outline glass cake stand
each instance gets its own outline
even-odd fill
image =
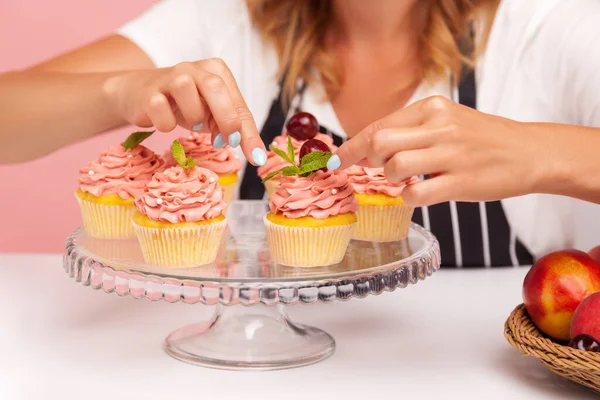
[[[420,226],[412,224],[407,240],[390,243],[352,241],[342,262],[336,265],[312,268],[297,268],[273,264],[270,260],[263,220],[268,207],[263,201],[238,201],[231,203],[227,211],[228,225],[216,262],[196,268],[178,269],[160,268],[145,264],[137,240],[102,240],[89,237],[81,227],[73,232],[67,240],[63,267],[71,277],[87,286],[124,296],[172,302],[199,303],[216,306],[211,320],[177,329],[165,339],[164,348],[168,354],[179,360],[201,366],[225,369],[281,369],[311,364],[329,357],[335,351],[335,341],[328,333],[316,328],[295,323],[285,314],[285,306],[303,303],[342,301],[390,292],[425,279],[438,269],[440,264],[439,244],[433,235]]]

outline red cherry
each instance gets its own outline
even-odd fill
[[[303,141],[313,139],[317,134],[319,130],[319,125],[316,119],[312,114],[305,112],[300,112],[293,115],[289,120],[286,125],[286,129],[288,134],[293,138],[299,141]]]
[[[300,150],[300,155],[299,153],[300,161],[306,155],[313,152],[318,151],[327,152],[331,152],[330,148],[323,142],[317,139],[312,139],[305,141]],[[325,167],[320,170],[325,171],[327,170]]]

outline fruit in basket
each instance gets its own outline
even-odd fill
[[[317,120],[312,114],[305,112],[298,112],[290,118],[286,125],[286,130],[291,137],[299,141],[309,140],[315,138],[319,130],[319,125]]]
[[[593,259],[598,263],[600,264],[600,246],[596,246],[588,252],[588,253],[592,259]]]
[[[523,297],[526,308],[535,325],[542,331],[552,338],[566,341],[570,339],[570,327],[574,312],[581,302],[590,295],[600,290],[600,265],[593,260],[587,253],[576,250],[565,250],[548,254],[537,261],[531,268],[525,278],[523,286]]]
[[[577,308],[574,314],[570,330],[570,334],[572,339],[571,346],[578,349],[589,351],[600,351],[600,291],[585,298]]]

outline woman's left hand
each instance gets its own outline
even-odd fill
[[[430,175],[431,178],[408,186],[403,192],[405,202],[417,206],[429,205],[450,200],[463,201],[489,201],[536,192],[549,172],[554,149],[561,143],[552,142],[540,129],[535,129],[532,124],[522,123],[482,113],[454,102],[444,97],[436,96],[425,99],[373,123],[341,147],[329,163],[330,169],[335,169],[337,163],[341,169],[357,164],[373,167],[384,167],[385,174],[389,181],[397,183],[416,175]]]

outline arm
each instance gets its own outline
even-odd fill
[[[65,145],[125,124],[127,121],[117,114],[107,94],[107,83],[111,77],[118,75],[117,71],[153,68],[152,62],[143,52],[127,39],[115,35],[23,71],[12,71],[0,75],[0,163],[20,162],[47,154]]]
[[[208,28],[202,19],[231,18],[221,8],[230,3],[192,0],[162,0],[140,17],[122,28],[120,36],[115,35],[27,70],[0,75],[0,164],[24,161],[44,155],[65,145],[125,124],[154,128],[162,132],[170,132],[178,125],[188,129],[196,128],[212,134],[213,141],[219,145],[223,142],[235,147],[240,145],[247,159],[254,165],[262,164],[266,158],[265,146],[260,138],[256,124],[245,102],[232,73],[222,60],[211,58],[223,32]]]
[[[600,204],[600,163],[596,160],[600,145],[600,129],[557,124],[518,122],[479,112],[455,103],[443,97],[432,97],[416,103],[372,124],[340,148],[329,165],[334,169],[361,163],[373,167],[383,167],[387,178],[392,182],[399,182],[417,175],[430,174],[432,178],[408,186],[403,193],[404,201],[417,207],[451,200],[462,201],[490,201],[533,193],[542,193],[564,195]]]
[[[397,182],[415,175],[430,174],[432,178],[409,187],[402,193],[405,200],[415,205],[427,205],[450,200],[477,201],[494,200],[532,193],[541,193],[563,195],[600,204],[600,164],[597,159],[600,148],[600,75],[600,48],[596,44],[598,24],[600,20],[600,3],[594,0],[576,0],[569,2],[561,2],[546,18],[530,47],[524,62],[520,66],[531,81],[535,82],[556,119],[565,124],[547,123],[522,123],[474,111],[439,97],[426,99],[374,123],[340,148],[337,154],[339,158],[330,162],[334,167],[339,159],[342,168],[361,162],[376,167],[384,167],[386,174],[391,181]]]
[[[119,126],[125,123],[114,111],[108,101],[105,91],[105,82],[116,73],[109,71],[131,69],[152,68],[152,64],[147,56],[128,40],[119,36],[112,36],[24,71],[14,71],[0,74],[0,144],[0,163],[23,161],[44,155],[67,144]]]

